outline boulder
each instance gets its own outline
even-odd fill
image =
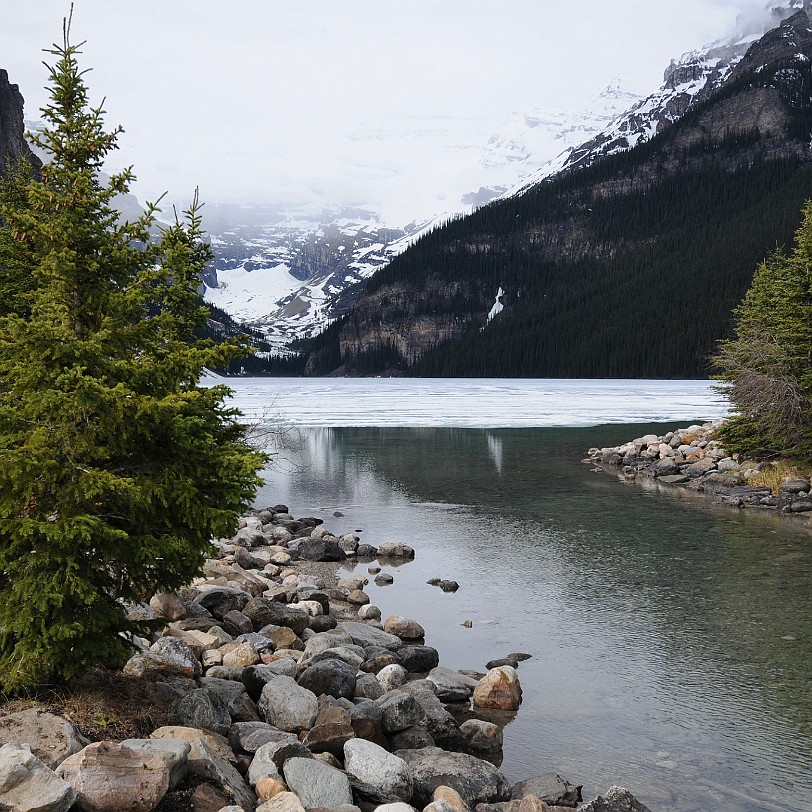
[[[80,733],[72,722],[62,717],[34,708],[21,711],[0,717],[0,744],[13,743],[27,745],[32,753],[48,767],[53,769],[67,757],[82,750],[89,742]]]
[[[245,590],[235,587],[206,585],[199,588],[200,592],[194,601],[207,609],[212,615],[220,620],[230,611],[235,610],[241,611],[246,604],[251,600],[251,595]]]
[[[402,647],[402,642],[399,638],[380,629],[377,629],[367,624],[353,621],[343,621],[338,624],[337,628],[346,632],[352,637],[352,642],[366,649],[371,646],[375,646],[387,649],[394,650],[398,649]]]
[[[317,754],[329,753],[337,757],[342,756],[344,744],[356,737],[350,721],[333,723],[317,724],[304,735],[303,743],[312,753]]]
[[[171,621],[175,621],[185,618],[187,614],[186,606],[177,595],[170,593],[157,593],[150,599],[149,604],[158,617],[165,618]]]
[[[414,697],[407,693],[397,690],[392,690],[379,699],[374,701],[381,713],[381,726],[385,733],[395,733],[425,721],[426,713]]]
[[[188,769],[188,755],[192,746],[187,742],[182,740],[164,739],[127,739],[120,743],[138,753],[146,753],[156,756],[161,759],[169,770],[169,790],[175,789],[185,780]]]
[[[517,673],[515,669],[506,665],[492,669],[478,682],[473,694],[473,701],[474,707],[514,711],[518,709],[521,702],[522,692]]]
[[[194,679],[200,676],[202,672],[202,667],[192,648],[182,640],[172,637],[162,637],[151,646],[149,651],[136,654],[126,663],[123,669],[124,674],[137,677],[150,676],[180,676]]]
[[[490,803],[508,800],[511,795],[511,786],[505,777],[490,763],[462,753],[451,753],[435,747],[429,747],[418,750],[410,749],[396,751],[395,755],[403,759],[410,766],[414,786],[413,803],[421,808],[429,803],[435,790],[442,785],[448,786],[455,790],[469,807],[473,808],[479,803]]]
[[[217,694],[224,703],[232,722],[259,722],[260,718],[255,704],[250,698],[242,682],[234,680],[204,677],[200,679],[200,687],[207,689]]]
[[[349,779],[343,772],[316,759],[292,758],[286,761],[283,770],[285,782],[296,795],[305,808],[333,808],[344,805],[351,805],[353,801]]]
[[[89,745],[81,751],[65,759],[57,768],[57,774],[71,785],[76,792],[78,808],[86,812],[151,812],[160,802],[168,790],[170,771],[161,757],[144,752],[137,752],[126,746],[109,742],[97,742]]]
[[[456,671],[438,666],[432,669],[426,678],[434,684],[437,697],[444,702],[464,702],[468,700],[477,684],[477,681]]]
[[[308,615],[306,611],[289,607],[285,603],[267,598],[255,598],[245,605],[243,612],[251,621],[254,627],[264,634],[264,627],[271,625],[279,627],[285,627],[293,631],[299,637],[308,625]],[[285,647],[275,642],[277,648]],[[271,635],[265,635],[272,639]]]
[[[322,537],[317,539],[312,537],[304,540],[302,544],[298,545],[299,556],[303,559],[312,561],[333,562],[344,561],[347,557],[346,553],[338,543],[334,540]]]
[[[392,615],[385,620],[383,624],[385,631],[396,636],[402,640],[415,640],[422,639],[425,635],[424,629],[417,621],[397,615]]]
[[[373,674],[367,673],[361,673],[356,677],[355,688],[355,697],[375,700],[381,697],[385,692],[377,677]]]
[[[381,612],[380,608],[372,604],[367,604],[358,608],[358,617],[362,620],[381,620]]]
[[[310,665],[298,678],[299,685],[307,689],[317,696],[324,694],[337,698],[341,697],[352,698],[354,694],[357,669],[338,658],[331,658]]]
[[[177,701],[172,707],[172,711],[179,724],[183,726],[208,730],[223,735],[228,733],[232,720],[225,702],[214,690],[207,688],[200,688],[189,693]]]
[[[404,667],[396,662],[383,667],[377,672],[376,679],[380,684],[384,692],[392,691],[402,686],[407,681],[408,673]]]
[[[290,677],[280,676],[264,685],[258,705],[259,712],[267,722],[285,731],[296,732],[311,728],[318,713],[318,701],[314,693],[299,685]]]
[[[513,786],[512,797],[517,800],[529,796],[538,797],[548,805],[575,807],[581,800],[581,788],[563,780],[558,774],[550,772],[521,781]]]
[[[77,797],[75,789],[67,782],[58,776],[35,755],[31,751],[28,746],[6,743],[0,749],[0,808],[18,812],[66,812],[70,809]]]
[[[599,796],[589,803],[580,808],[580,812],[651,812],[648,808],[636,799],[632,794],[622,787],[612,786],[605,795]]]
[[[256,796],[233,765],[227,760],[223,758],[205,741],[201,738],[192,742],[188,760],[190,774],[214,784],[219,788],[235,803],[242,807],[245,812],[253,812],[256,802]]]
[[[439,654],[435,648],[423,645],[410,645],[402,646],[397,652],[401,662],[407,671],[421,673],[427,672],[439,665]]]
[[[270,742],[260,747],[254,755],[247,776],[249,784],[255,786],[264,775],[281,780],[282,771],[285,761],[291,757],[312,758],[311,753],[305,745],[298,741],[294,736],[288,739],[275,742]]]
[[[412,798],[413,788],[411,770],[405,761],[372,742],[353,738],[344,745],[344,761],[345,769],[355,790],[373,800],[384,803],[389,802],[408,801]]]
[[[283,731],[264,722],[237,722],[230,728],[228,738],[229,743],[235,752],[243,752],[254,754],[262,745],[284,741],[298,740],[295,734]]]
[[[256,647],[250,641],[244,641],[221,656],[223,664],[229,668],[243,668],[258,664],[261,659]]]
[[[470,749],[475,752],[487,752],[501,749],[503,742],[503,732],[501,727],[493,723],[477,719],[469,719],[460,726],[460,731],[465,738]]]
[[[394,558],[400,558],[413,559],[415,556],[415,550],[410,546],[401,542],[385,542],[379,546],[377,553],[379,558],[385,557]]]

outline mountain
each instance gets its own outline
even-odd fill
[[[591,101],[586,111],[564,111],[534,106],[515,114],[485,141],[470,135],[468,120],[425,121],[411,140],[405,133],[405,127],[391,125],[355,136],[352,143],[375,155],[411,153],[411,160],[402,159],[402,167],[372,166],[370,160],[358,166],[347,165],[347,172],[379,172],[384,193],[407,197],[395,210],[372,203],[351,207],[335,207],[327,199],[317,212],[305,206],[271,207],[207,205],[204,220],[216,251],[214,271],[207,279],[206,300],[265,334],[280,353],[292,339],[306,338],[324,329],[330,321],[345,313],[360,292],[358,286],[430,229],[455,216],[466,213],[500,195],[563,150],[597,134],[639,98],[617,79]],[[419,194],[408,192],[411,186],[430,190]],[[404,209],[415,219],[405,223]]]
[[[668,68],[663,87],[582,148],[569,151],[555,174],[425,235],[372,278],[348,314],[308,345],[298,367],[309,373],[461,375],[582,377],[690,377],[706,375],[714,344],[724,333],[758,262],[771,250],[790,241],[812,181],[812,28],[807,1],[782,10],[787,18],[761,36],[742,36],[691,55]]]

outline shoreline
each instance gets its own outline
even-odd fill
[[[812,533],[812,482],[805,477],[786,478],[775,487],[763,483],[761,476],[770,466],[757,461],[736,458],[728,453],[716,438],[716,433],[723,421],[714,421],[667,432],[663,435],[646,435],[614,447],[590,448],[583,463],[593,465],[596,472],[615,473],[622,480],[639,484],[664,485],[679,492],[705,498],[708,503],[778,515],[794,526]]]
[[[162,628],[149,639],[134,640],[138,649],[119,675],[136,687],[150,685],[166,700],[164,718],[149,720],[139,738],[108,737],[105,723],[97,730],[79,730],[72,720],[30,708],[0,717],[0,757],[23,761],[32,779],[63,795],[54,811],[68,810],[76,797],[99,795],[109,809],[124,802],[110,796],[117,784],[129,793],[127,775],[138,772],[143,811],[180,812],[191,808],[251,812],[299,812],[316,807],[368,812],[396,802],[400,807],[381,812],[536,812],[572,810],[580,801],[580,788],[551,772],[511,784],[499,770],[504,729],[520,710],[522,692],[517,668],[529,655],[513,653],[487,663],[487,672],[442,668],[439,651],[425,644],[426,631],[416,621],[396,615],[384,619],[362,588],[370,581],[366,576],[337,577],[341,562],[354,559],[371,577],[380,576],[380,564],[411,560],[415,550],[402,543],[362,544],[356,535],[333,536],[317,518],[294,519],[284,504],[244,516],[234,537],[216,541],[217,556],[205,562],[204,577],[175,594],[156,594],[148,603],[130,608],[134,618],[155,620]],[[585,811],[621,809],[647,811],[628,791],[615,787],[581,808]],[[223,803],[204,805],[206,793]],[[62,743],[55,759],[53,737]]]

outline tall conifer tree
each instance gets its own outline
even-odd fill
[[[734,338],[722,343],[715,360],[723,379],[731,383],[728,392],[737,413],[722,430],[722,439],[731,450],[743,453],[769,455],[781,454],[812,460],[812,200],[804,207],[802,224],[797,232],[794,248],[788,256],[779,251],[761,264],[745,297],[735,313],[737,320]]]
[[[127,633],[139,630],[127,619],[126,603],[143,599],[156,590],[177,588],[199,573],[213,537],[231,533],[238,512],[253,498],[263,457],[246,446],[237,413],[224,404],[228,389],[199,385],[205,367],[221,367],[246,351],[240,344],[194,341],[193,333],[208,316],[198,297],[201,273],[211,254],[202,237],[197,197],[186,213],[156,237],[155,206],[136,222],[120,224],[113,197],[126,191],[134,176],[128,169],[103,182],[98,174],[120,131],[105,132],[101,107],[92,108],[66,21],[62,45],[51,49],[50,102],[42,111],[47,126],[37,140],[49,157],[40,179],[13,177],[0,193],[0,688],[13,691],[31,685],[46,675],[67,678],[93,663],[120,664],[128,655]]]

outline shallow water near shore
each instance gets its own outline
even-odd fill
[[[769,514],[748,515],[670,490],[625,483],[579,462],[588,447],[609,445],[717,415],[708,394],[691,419],[667,412],[668,424],[622,424],[575,428],[301,427],[286,438],[256,504],[287,503],[296,515],[317,515],[336,533],[356,531],[371,544],[400,539],[417,548],[416,561],[383,568],[395,576],[393,586],[365,588],[383,613],[412,616],[427,628],[427,643],[438,648],[443,666],[482,669],[487,660],[520,650],[534,655],[518,668],[524,691],[523,706],[505,731],[504,773],[513,781],[551,770],[584,787],[585,800],[621,783],[655,811],[812,810],[812,536]],[[424,583],[433,576],[458,580],[461,590],[451,595]],[[238,390],[237,403],[249,411],[253,399]],[[354,565],[354,573],[368,575],[366,563]],[[321,398],[329,397],[329,382],[321,381]]]

